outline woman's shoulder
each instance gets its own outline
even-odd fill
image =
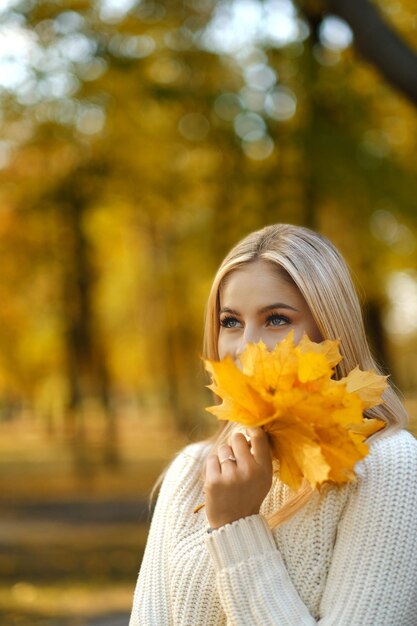
[[[204,460],[210,448],[210,444],[206,442],[200,442],[187,445],[176,454],[169,464],[165,472],[164,483],[181,480],[194,477],[201,472]]]
[[[187,445],[179,451],[172,461],[174,463],[178,466],[187,466],[200,465],[206,457],[209,450],[211,446],[209,442],[203,441],[192,443]]]
[[[370,449],[373,455],[382,454],[398,454],[400,451],[404,454],[408,454],[412,456],[417,455],[417,439],[407,430],[398,428],[390,432],[382,433],[370,442]]]
[[[393,478],[398,477],[399,480],[405,480],[409,479],[415,481],[417,474],[417,439],[408,431],[402,429],[398,429],[392,432],[388,431],[382,435],[378,436],[369,443],[369,453],[364,460],[359,463],[356,473],[360,476],[367,474],[372,474],[375,478],[378,473],[383,474],[385,478]]]
[[[158,496],[158,502],[162,505],[168,505],[174,508],[176,512],[185,508],[187,511],[192,507],[190,503],[197,497],[201,497],[200,493],[202,489],[203,481],[203,472],[204,460],[210,447],[209,444],[203,442],[188,445],[178,452],[166,469],[163,475]]]

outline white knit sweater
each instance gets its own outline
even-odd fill
[[[340,488],[328,486],[321,495],[317,494],[288,522],[271,531],[264,518],[275,510],[290,497],[289,489],[276,479],[258,514],[236,521],[208,534],[204,510],[194,515],[193,509],[204,500],[202,493],[201,458],[205,450],[202,444],[190,445],[173,461],[165,477],[156,507],[135,594],[130,626],[307,626],[417,626],[417,441],[405,430],[374,440],[370,454],[356,467],[357,482]]]

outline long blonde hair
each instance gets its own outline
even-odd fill
[[[275,224],[252,233],[239,242],[224,259],[214,279],[207,303],[204,339],[204,358],[215,360],[219,358],[218,350],[220,291],[226,277],[239,268],[257,260],[264,260],[276,265],[278,271],[287,275],[304,297],[323,339],[339,339],[343,359],[336,369],[335,375],[338,379],[346,375],[357,365],[363,370],[373,370],[382,373],[372,356],[365,333],[360,303],[347,265],[335,246],[326,238],[308,228],[285,224]],[[384,403],[366,412],[367,416],[382,419],[387,425],[383,432],[403,427],[407,424],[407,413],[394,388],[390,385],[383,394]],[[289,519],[311,497],[311,489],[305,484],[298,493],[267,521],[272,527]],[[229,423],[222,423],[219,433],[212,438],[214,448],[227,441],[234,426]]]

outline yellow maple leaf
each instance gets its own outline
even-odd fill
[[[299,355],[298,364],[298,377],[300,382],[303,383],[316,380],[324,376],[329,376],[332,374],[332,370],[324,354],[312,353],[308,353]]]
[[[251,379],[238,368],[230,356],[220,361],[206,361],[205,364],[208,371],[212,374],[214,383],[208,386],[223,400],[223,404],[210,407],[207,410],[215,415],[220,419],[229,420],[233,414],[233,420],[246,426],[259,426],[265,423],[274,412],[272,405],[264,400],[251,383]]]
[[[328,480],[330,467],[322,453],[320,443],[316,439],[314,427],[294,417],[289,419],[276,420],[265,425],[264,429],[269,435],[274,458],[278,460],[280,477],[293,491],[298,491],[304,477],[313,488]]]
[[[354,424],[350,424],[348,428],[351,433],[362,436],[363,438],[367,438],[372,435],[384,428],[385,424],[381,420],[374,418],[365,418],[362,422]]]
[[[309,353],[315,353],[324,355],[331,368],[335,367],[343,358],[339,350],[339,341],[335,340],[324,340],[318,343],[310,340],[305,332],[297,346],[297,348],[302,354]]]
[[[213,384],[209,387],[223,400],[222,404],[206,409],[221,419],[232,421],[248,427],[262,426],[268,434],[273,456],[279,463],[280,479],[296,491],[305,479],[314,489],[327,481],[343,483],[354,479],[354,465],[368,453],[366,438],[385,426],[381,420],[363,418],[364,410],[381,402],[381,395],[387,384],[386,377],[356,368],[342,380],[333,380],[334,368],[340,361],[339,342],[327,340],[320,343],[311,342],[305,334],[297,346],[292,331],[270,352],[262,342],[248,345],[239,357],[240,369],[230,356],[220,361],[204,361],[213,378]]]
[[[345,384],[348,392],[354,392],[362,399],[365,408],[371,408],[381,403],[381,395],[388,385],[387,380],[388,376],[382,376],[377,374],[373,371],[361,371],[357,365],[346,377],[342,378],[339,382]]]
[[[298,361],[297,356],[294,352],[293,331],[291,331],[283,341],[276,345],[272,351],[268,350],[262,341],[256,344],[248,344],[243,352],[238,356],[244,373],[252,378],[255,386],[262,393],[269,390],[273,392],[278,382],[282,388],[292,388],[297,376],[297,365]]]
[[[343,483],[351,481],[354,477],[353,471],[355,463],[361,459],[367,453],[367,449],[359,449],[348,435],[343,427],[336,423],[330,427],[325,429],[318,429],[317,433],[321,441],[321,446],[323,454],[331,469],[330,470],[328,480],[339,483]]]

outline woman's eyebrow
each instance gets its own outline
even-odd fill
[[[291,311],[299,312],[299,310],[285,303],[283,303],[277,302],[279,303],[274,303],[266,306],[261,309],[260,308],[260,313],[264,313],[274,309],[284,309],[293,310]],[[226,306],[221,308],[220,312],[223,313],[230,313],[235,315],[239,315],[238,311],[235,310]]]
[[[237,311],[232,309],[228,307],[223,307],[220,309],[220,313],[229,313],[233,314],[238,315],[238,313]]]
[[[299,312],[299,310],[285,303],[279,302],[269,305],[268,305],[259,310],[261,311],[259,312],[263,313],[273,309],[288,309],[297,312]]]

